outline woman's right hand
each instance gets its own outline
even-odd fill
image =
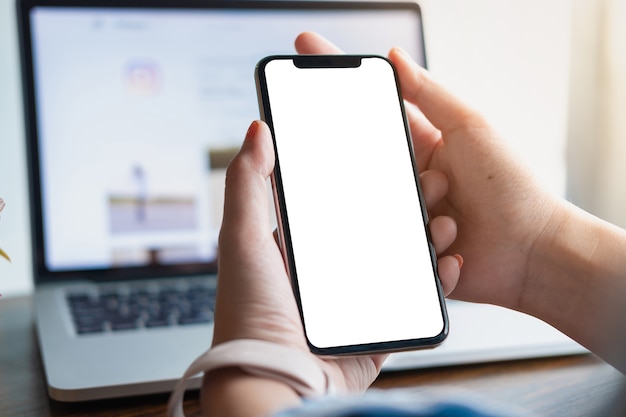
[[[559,200],[545,192],[529,172],[509,150],[495,131],[479,114],[468,107],[438,84],[404,52],[393,48],[389,56],[398,71],[404,97],[409,108],[412,131],[421,166],[425,169],[435,169],[443,172],[448,176],[449,190],[447,196],[433,211],[434,215],[449,215],[456,220],[458,227],[458,238],[449,250],[462,255],[465,260],[459,282],[452,294],[453,298],[497,304],[520,310],[526,286],[539,271],[534,270],[534,250],[539,240],[551,226],[560,205]]]
[[[526,277],[530,274],[530,255],[535,241],[549,222],[557,204],[556,200],[541,190],[535,181],[510,153],[495,132],[483,118],[434,81],[429,74],[400,49],[393,49],[388,56],[397,69],[409,119],[419,171],[439,170],[448,176],[449,186],[447,195],[437,206],[430,209],[431,217],[443,215],[454,217],[458,225],[458,238],[446,253],[462,255],[464,261],[460,279],[450,296],[464,300],[491,303],[516,308],[525,286]],[[317,34],[304,32],[296,39],[296,49],[302,54],[342,53],[338,48]]]
[[[445,198],[429,210],[432,216],[450,217],[456,221],[458,233],[455,241],[443,254],[460,254],[464,260],[458,283],[447,288],[451,298],[499,305],[528,313],[547,322],[621,369],[626,370],[623,351],[626,341],[623,330],[626,326],[624,302],[626,298],[626,231],[599,219],[563,200],[547,193],[508,149],[493,128],[476,112],[467,106],[436,82],[404,52],[396,48],[388,54],[398,72],[402,93],[405,100],[419,170],[442,171],[447,177],[449,185]],[[315,33],[303,33],[295,40],[298,52],[308,54],[341,53],[337,47]]]

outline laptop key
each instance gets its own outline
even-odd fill
[[[104,327],[102,324],[96,325],[78,325],[77,323],[76,328],[76,332],[81,335],[87,334],[100,333],[104,332]]]
[[[120,318],[113,320],[109,320],[110,326],[111,326],[111,330],[115,331],[136,329],[138,327],[137,320],[138,319],[127,319]]]
[[[209,323],[213,321],[213,314],[195,314],[197,315],[181,316],[178,321],[178,324],[182,325],[199,324]]]
[[[145,322],[144,325],[147,328],[152,328],[165,327],[170,326],[170,322],[171,321],[166,318],[164,319],[150,319]]]
[[[102,332],[104,331],[104,323],[101,317],[92,315],[82,314],[84,315],[76,315],[74,318],[74,323],[79,334]]]

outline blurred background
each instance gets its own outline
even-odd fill
[[[618,0],[422,0],[428,65],[437,79],[485,115],[513,149],[526,163],[549,191],[567,198],[583,208],[622,227],[626,227],[626,188],[622,184],[626,174],[626,97],[626,2]],[[7,204],[0,218],[0,245],[12,258],[11,264],[0,259],[0,292],[4,297],[32,292],[30,236],[18,45],[16,37],[15,0],[0,0],[0,195]],[[248,126],[241,126],[242,135]]]

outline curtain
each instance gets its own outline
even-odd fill
[[[587,210],[622,227],[626,227],[626,3],[622,0],[574,0],[572,6],[572,38],[568,143],[568,195],[572,201]]]

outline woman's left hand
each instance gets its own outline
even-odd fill
[[[250,127],[241,149],[227,168],[224,215],[219,241],[219,259],[218,288],[215,315],[214,345],[235,339],[256,339],[273,342],[306,352],[312,355],[326,371],[339,391],[359,392],[365,390],[377,377],[386,355],[379,355],[332,358],[321,358],[310,353],[304,335],[298,310],[282,256],[274,236],[270,219],[270,201],[267,188],[267,181],[274,167],[274,152],[269,129],[265,123],[256,120]],[[427,206],[432,208],[447,192],[447,180],[441,172],[432,171],[421,174],[421,178]],[[456,237],[456,224],[448,217],[431,219],[431,231],[437,253],[445,251]],[[438,260],[440,275],[447,293],[446,282],[456,283],[460,272],[460,262],[453,256],[447,256]]]

